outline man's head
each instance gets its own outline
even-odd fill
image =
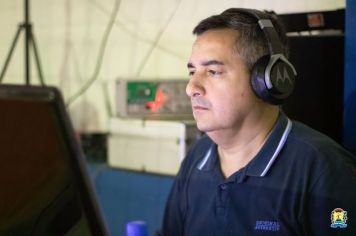
[[[193,33],[198,36],[209,30],[218,29],[231,29],[236,31],[236,52],[245,63],[251,72],[253,66],[260,57],[270,54],[268,42],[264,33],[258,24],[258,19],[250,14],[239,9],[235,8],[230,8],[218,15],[214,15],[203,20],[194,28]],[[282,46],[282,53],[288,57],[289,50],[288,49],[288,40],[283,26],[274,14],[259,12],[257,13],[266,17],[264,18],[270,19],[279,37],[281,48]]]
[[[202,21],[194,30],[197,38],[193,45],[191,56],[188,63],[188,67],[190,78],[186,91],[192,102],[193,114],[197,122],[198,128],[211,134],[219,131],[238,132],[244,126],[253,126],[254,123],[268,113],[273,112],[274,114],[278,113],[278,107],[270,105],[257,97],[251,87],[251,83],[250,78],[253,65],[260,57],[269,54],[269,46],[263,32],[257,23],[257,19],[247,14],[241,13],[236,13],[234,9],[230,9],[219,15],[210,17]]]

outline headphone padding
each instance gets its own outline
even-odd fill
[[[283,103],[284,99],[281,99],[275,96],[274,95],[268,88],[266,83],[265,72],[270,60],[270,55],[266,55],[257,60],[252,69],[251,76],[251,85],[253,90],[257,97],[268,103],[275,105],[279,105]]]

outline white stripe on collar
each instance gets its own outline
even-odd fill
[[[212,148],[211,146],[205,155],[202,161],[199,163],[197,168],[200,170],[202,170],[202,169],[208,160],[211,154],[213,146]]]
[[[275,151],[267,165],[264,170],[261,174],[260,177],[261,177],[265,176],[268,171],[275,160],[279,153],[283,147],[287,139],[292,127],[292,123],[289,118],[288,121],[288,122],[286,127],[284,131],[277,147]]]
[[[287,139],[292,127],[292,123],[288,117],[288,121],[285,129],[282,135],[278,145],[275,151],[270,160],[263,171],[260,176],[261,177],[265,176],[268,171],[278,155],[285,143]],[[201,171],[209,159],[213,148],[213,146],[209,148],[202,161],[201,160],[197,167]]]

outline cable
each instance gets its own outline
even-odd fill
[[[112,111],[109,95],[108,89],[106,85],[106,84],[103,83],[102,85],[102,89],[104,96],[104,101],[107,113],[109,117],[113,117],[114,115],[113,111]]]
[[[179,1],[174,9],[171,14],[167,22],[166,23],[159,32],[156,37],[150,48],[146,54],[144,58],[140,64],[136,73],[136,79],[140,75],[143,69],[147,62],[153,51],[157,46],[158,43],[161,38],[161,37],[167,28],[171,21],[175,15],[182,1],[183,0],[179,0]]]
[[[141,73],[142,70],[147,61],[152,53],[153,49],[158,48],[168,53],[181,59],[185,59],[186,58],[180,55],[179,55],[172,50],[163,47],[159,45],[158,46],[158,42],[176,13],[182,1],[183,0],[180,0],[177,4],[175,8],[172,12],[169,18],[169,19],[164,26],[159,32],[154,41],[141,37],[138,36],[136,32],[131,31],[121,23],[117,20],[111,22],[118,26],[127,33],[147,43],[153,44],[152,45],[150,49],[146,55],[144,60],[141,62],[140,67],[141,69],[138,70],[138,73]],[[108,93],[107,89],[103,84],[102,89],[102,90],[104,94],[105,104],[106,109],[108,113],[109,117],[111,117],[114,115],[112,110]],[[105,13],[109,13],[108,12],[105,8],[100,5],[95,1],[90,1],[96,8]],[[84,93],[85,91],[77,95],[77,97],[78,97]],[[70,100],[68,104],[69,105],[73,100]]]
[[[93,74],[89,80],[79,89],[77,93],[76,93],[70,97],[69,98],[66,104],[67,107],[78,98],[88,90],[91,86],[97,79],[101,68],[105,51],[109,37],[110,34],[116,19],[118,13],[121,0],[116,0],[113,9],[110,19],[109,23],[105,31],[102,41],[100,45],[99,53],[96,65]]]
[[[147,38],[142,37],[142,34],[138,34],[137,31],[129,30],[131,29],[127,28],[125,24],[123,23],[118,19],[119,20],[115,21],[115,25],[122,30],[133,37],[141,41],[149,44],[153,44],[155,42],[154,41]],[[186,59],[186,57],[177,53],[177,52],[170,48],[167,48],[158,44],[156,47],[157,48],[169,54],[185,61]],[[92,2],[96,8],[106,14],[107,14],[110,12],[107,10],[97,2],[92,0],[89,2]]]

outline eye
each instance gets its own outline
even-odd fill
[[[214,70],[208,70],[208,74],[212,76],[218,76],[222,74],[222,72]]]
[[[195,72],[195,71],[192,70],[188,72],[189,76],[193,76]]]

